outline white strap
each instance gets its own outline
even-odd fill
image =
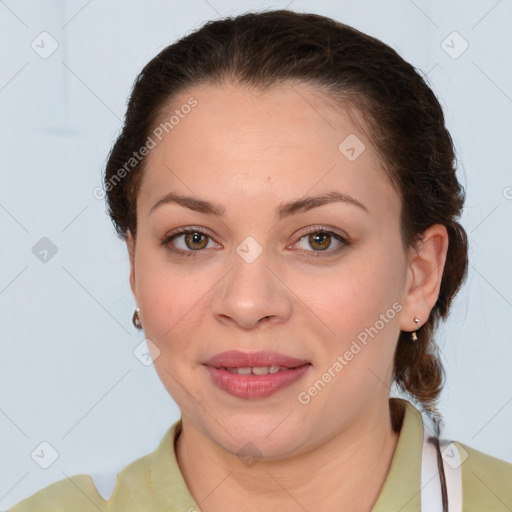
[[[442,498],[441,483],[439,477],[437,461],[437,452],[434,444],[428,442],[428,438],[436,436],[430,424],[423,417],[423,444],[421,474],[421,512],[442,512]]]
[[[462,462],[459,451],[454,443],[450,442],[447,446],[441,449],[448,496],[449,512],[462,512]]]
[[[422,416],[423,422],[423,444],[421,474],[421,512],[442,512],[442,490],[437,461],[437,451],[435,445],[427,440],[435,435],[434,428],[431,420]],[[440,445],[445,476],[448,505],[449,512],[462,512],[462,476],[460,455],[454,443],[445,440],[441,440]]]

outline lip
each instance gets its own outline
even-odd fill
[[[307,371],[311,368],[311,364],[307,363],[300,366],[290,369],[271,374],[260,375],[248,374],[250,375],[231,373],[225,369],[209,366],[205,366],[209,373],[214,383],[222,390],[236,397],[246,399],[252,399],[265,398],[278,392],[291,385],[304,376]]]
[[[242,351],[232,350],[217,354],[204,363],[207,366],[217,368],[228,367],[226,368],[245,367],[278,366],[290,368],[296,368],[311,362],[299,359],[272,351],[244,352]]]
[[[224,391],[236,397],[246,399],[255,399],[268,397],[288,387],[305,375],[312,365],[309,361],[296,358],[271,351],[247,352],[233,350],[217,354],[204,363],[205,367],[209,373],[215,385]],[[248,367],[265,367],[277,366],[289,368],[276,373],[260,375],[232,373],[225,368]]]

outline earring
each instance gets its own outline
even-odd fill
[[[417,339],[416,331],[413,331],[411,337],[412,341],[415,342],[416,342],[418,338]],[[420,319],[416,317],[415,316],[414,321],[417,325],[418,324],[420,323]]]
[[[133,314],[132,318],[132,322],[136,329],[142,329],[142,326],[139,314],[140,313],[140,309],[137,307],[136,307]]]

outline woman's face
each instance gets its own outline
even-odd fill
[[[235,454],[250,441],[264,457],[275,458],[307,451],[357,423],[379,404],[387,403],[391,383],[394,352],[404,314],[402,306],[411,277],[400,236],[400,199],[383,174],[381,161],[367,138],[350,116],[307,85],[281,84],[264,93],[254,93],[233,84],[188,90],[172,103],[181,114],[147,156],[145,173],[137,196],[137,240],[127,237],[132,261],[131,283],[146,336],[153,348],[154,364],[165,387],[181,409],[183,420],[220,446]],[[309,363],[301,368],[268,375],[237,375],[205,365],[214,355],[233,350],[249,353],[271,351]],[[272,392],[287,371],[294,372],[290,383]],[[191,198],[179,202],[171,200],[170,194]],[[213,373],[227,386],[215,384]],[[301,203],[316,196],[324,199]],[[180,233],[187,228],[196,234]]]

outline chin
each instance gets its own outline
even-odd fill
[[[288,456],[298,449],[306,441],[302,439],[296,439],[297,429],[286,428],[284,425],[278,426],[283,417],[274,419],[270,427],[267,422],[258,423],[257,419],[247,419],[247,421],[233,420],[233,422],[223,422],[222,427],[216,424],[210,432],[216,443],[227,451],[243,459],[244,457],[256,459],[261,458],[269,460],[277,460]]]

